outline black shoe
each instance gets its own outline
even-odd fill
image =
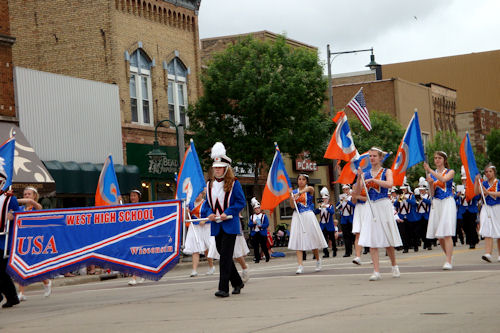
[[[418,246],[415,246],[414,248],[414,252],[418,252],[419,248],[418,250]]]
[[[5,302],[2,306],[2,308],[9,308],[20,303],[16,295],[16,299],[13,301],[9,301]]]
[[[258,262],[257,258],[253,258],[254,263],[255,262]]]
[[[342,256],[345,257],[350,257],[350,254],[346,253]]]
[[[430,251],[431,249],[432,251],[432,246],[430,246],[426,249]]]
[[[332,257],[336,257],[337,255],[337,251],[333,251],[332,256]]]
[[[266,257],[266,262],[269,262],[270,258],[271,257]]]
[[[256,260],[255,263],[259,263],[260,261],[261,260]]]
[[[475,245],[471,245],[470,244],[469,249],[475,249]]]
[[[405,249],[404,248],[403,253],[407,253],[410,251],[407,249]]]
[[[224,291],[218,290],[219,291],[215,292],[215,296],[220,297],[229,297],[229,293]]]
[[[324,253],[323,258],[329,258],[329,254],[325,254]]]
[[[240,294],[241,292],[241,290],[244,286],[243,282],[240,286],[238,286],[234,287],[233,292],[232,290],[232,294]]]

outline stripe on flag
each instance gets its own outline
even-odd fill
[[[367,108],[363,92],[361,88],[355,96],[351,100],[347,105],[355,114],[363,125],[368,132],[372,129],[371,122],[369,116],[369,112]]]

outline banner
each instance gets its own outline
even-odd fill
[[[8,265],[9,274],[18,282],[23,285],[29,284],[49,278],[93,264],[126,273],[132,274],[152,280],[159,280],[164,274],[178,263],[180,250],[182,205],[180,200],[172,200],[148,203],[113,206],[49,210],[16,213],[14,222],[11,226],[12,239],[11,254]]]

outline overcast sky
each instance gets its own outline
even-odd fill
[[[331,52],[373,48],[377,63],[384,64],[447,56],[500,49],[500,0],[422,0],[416,1],[400,0],[245,0],[202,0],[199,12],[199,24],[200,38],[206,38],[266,30],[276,33],[285,33],[288,37],[319,48],[321,59],[326,63],[326,45],[330,44]],[[365,66],[369,61],[369,53],[339,55],[332,62],[332,70],[334,74],[355,71],[366,70]]]

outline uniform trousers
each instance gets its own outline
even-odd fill
[[[8,261],[8,258],[3,258],[3,248],[0,251],[0,294],[3,294],[8,302],[12,303],[16,303],[17,295],[16,289],[11,277],[7,274],[6,269]]]
[[[220,255],[220,274],[219,285],[218,290],[222,291],[229,292],[229,281],[233,287],[241,286],[243,283],[241,278],[235,266],[233,259],[233,253],[237,234],[227,234],[221,227],[219,234],[215,238],[217,250]]]
[[[332,256],[335,257],[336,255],[337,249],[335,237],[335,231],[328,231],[326,228],[322,230],[323,234],[324,237],[328,244],[329,239],[332,243],[332,252],[333,252]],[[323,249],[323,251],[324,255],[328,257],[329,255],[328,247],[327,247]]]
[[[351,223],[344,223],[346,224],[341,224],[342,233],[344,241],[345,249],[345,254],[347,255],[351,255],[352,253],[352,248],[354,240],[354,236],[352,233],[352,228],[353,224]]]
[[[428,220],[423,217],[418,221],[418,222],[420,226],[420,230],[419,235],[420,238],[423,242],[423,247],[424,249],[428,249],[431,248],[432,242],[432,240],[426,238],[427,227],[428,225]]]
[[[418,250],[419,243],[420,243],[419,239],[420,229],[420,221],[411,221],[405,220],[404,225],[405,223],[405,231],[406,243],[405,249],[412,248]]]
[[[477,217],[477,213],[472,213],[468,211],[467,211],[462,214],[463,227],[465,232],[466,238],[466,243],[470,246],[474,247],[479,241],[479,239],[477,231],[477,222],[476,224]]]
[[[267,237],[263,235],[258,232],[256,232],[252,237],[252,244],[254,251],[255,262],[259,262],[261,258],[260,252],[259,250],[259,246],[261,247],[266,259],[268,262],[270,258],[267,246]]]

